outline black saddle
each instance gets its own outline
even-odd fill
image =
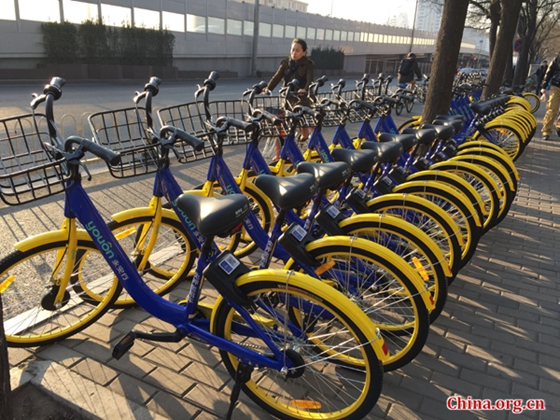
[[[429,144],[433,142],[437,137],[437,133],[435,129],[427,128],[417,129],[411,128],[407,128],[403,130],[403,134],[411,134],[415,135],[417,140],[418,144]]]
[[[378,156],[378,162],[384,163],[388,162],[392,162],[402,155],[403,151],[403,146],[400,142],[392,141],[383,143],[371,141],[366,141],[361,144],[361,148],[367,150],[372,150],[377,152]]]
[[[405,134],[381,133],[380,133],[378,137],[380,142],[388,142],[395,141],[401,143],[404,151],[408,151],[417,144],[417,140],[415,135]]]
[[[250,211],[249,202],[246,196],[242,194],[234,194],[217,197],[207,197],[189,194],[182,194],[177,201],[177,205],[195,225],[203,237],[218,236],[226,236],[230,231],[241,223],[248,215]]]
[[[263,174],[258,176],[255,180],[255,185],[265,193],[280,209],[285,210],[297,208],[303,205],[314,195],[318,188],[318,184],[314,176],[306,173],[285,177],[279,177]]]
[[[344,162],[349,165],[352,172],[367,172],[378,162],[378,155],[377,151],[363,150],[356,150],[340,148],[335,148],[331,153],[332,157],[337,161]]]
[[[318,163],[309,162],[301,162],[297,167],[297,173],[308,173],[314,176],[320,189],[332,189],[337,187],[349,177],[351,173],[349,165],[344,162]]]

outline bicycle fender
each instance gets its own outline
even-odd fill
[[[25,252],[42,244],[54,242],[68,242],[68,231],[62,230],[56,230],[54,231],[44,232],[30,237],[18,242],[14,246],[14,248],[21,252]],[[76,232],[78,242],[83,241],[88,241],[92,243],[92,247],[96,248],[89,234],[84,229],[78,229]]]
[[[373,226],[377,225],[378,227],[388,226],[409,232],[422,243],[426,244],[443,268],[446,277],[453,276],[449,266],[446,261],[441,249],[427,234],[417,227],[410,223],[397,217],[392,216],[385,214],[379,214],[371,213],[367,214],[354,215],[342,221],[339,225],[342,228],[346,228],[351,229],[353,225],[357,225],[365,223],[371,224]]]
[[[353,303],[339,291],[305,274],[287,270],[275,269],[262,269],[251,271],[237,278],[235,283],[239,287],[253,282],[270,281],[277,281],[283,283],[292,290],[297,289],[301,289],[302,295],[307,296],[308,291],[315,294],[321,298],[325,298],[330,302],[336,302],[336,306],[342,310],[345,314],[352,314],[352,319],[365,336],[366,341],[371,343],[378,358],[382,362],[387,361],[390,357],[384,341],[377,328],[373,328],[371,320]],[[215,333],[215,312],[223,300],[222,296],[218,296],[211,316],[210,329],[210,333]]]
[[[482,225],[480,218],[478,214],[472,205],[462,194],[457,195],[455,190],[450,187],[431,181],[409,181],[396,187],[392,192],[399,193],[406,193],[410,190],[416,190],[420,191],[428,186],[432,186],[446,192],[451,195],[458,198],[467,208],[471,214],[470,214],[473,218],[477,227],[481,227]]]
[[[494,155],[498,161],[503,160],[508,166],[506,167],[515,178],[517,181],[521,180],[517,169],[510,156],[500,151],[493,148],[486,148],[486,150],[482,150],[474,145],[470,146],[472,147],[465,148],[460,151],[459,155],[466,154],[476,154],[479,150],[482,154],[480,155],[492,158]]]
[[[411,267],[398,255],[382,245],[369,241],[365,239],[345,236],[331,236],[315,240],[306,245],[305,249],[309,252],[323,247],[336,246],[341,246],[351,248],[354,246],[359,246],[377,255],[390,262],[400,269],[413,284],[421,296],[428,311],[431,312],[435,307],[432,295],[417,272]]]
[[[427,178],[432,178],[436,183],[440,178],[446,186],[449,186],[454,189],[454,184],[459,185],[466,190],[469,190],[471,194],[475,198],[477,205],[486,216],[489,212],[486,210],[481,198],[477,191],[464,179],[455,174],[449,172],[429,169],[424,171],[417,172],[408,176],[406,181],[422,181]],[[448,185],[445,180],[450,180]]]
[[[112,215],[112,219],[118,222],[122,222],[128,220],[139,217],[149,217],[154,215],[154,209],[150,207],[139,207],[125,210]],[[162,211],[162,216],[176,220],[178,223],[180,220],[174,211],[169,209],[164,208]]]
[[[458,161],[445,161],[443,162],[439,162],[431,165],[430,168],[436,170],[463,170],[468,173],[472,173],[482,178],[490,185],[493,190],[497,192],[499,198],[502,199],[502,193],[494,179],[486,172],[479,167],[473,164],[468,162]]]
[[[492,159],[485,156],[464,154],[456,156],[450,159],[450,161],[465,161],[469,163],[476,163],[485,164],[489,166],[494,170],[501,173],[506,180],[511,191],[515,191],[512,178],[507,170],[498,162]]]
[[[418,204],[425,207],[429,207],[434,212],[438,214],[440,218],[444,219],[453,230],[454,236],[458,238],[460,244],[464,247],[464,241],[463,236],[454,220],[442,209],[429,200],[415,195],[398,193],[394,193],[372,198],[367,204],[369,208],[376,206],[383,206],[383,202],[391,202],[396,200],[401,201],[405,206],[407,202]]]

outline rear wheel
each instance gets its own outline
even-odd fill
[[[280,371],[272,369],[255,369],[247,382],[241,385],[245,394],[266,411],[279,418],[288,419],[356,419],[365,417],[375,405],[381,393],[383,372],[371,342],[376,340],[372,335],[373,328],[365,330],[353,320],[366,317],[340,294],[333,295],[334,289],[325,295],[300,283],[295,285],[292,279],[297,275],[284,274],[284,278],[249,282],[242,285],[241,290],[256,302],[251,314],[257,326],[268,337],[266,342],[256,332],[255,327],[249,324],[225,300],[219,299],[213,313],[212,332],[218,336],[256,352],[267,358],[275,358],[269,347],[273,343],[281,353],[285,364],[290,361],[293,367]],[[232,377],[236,378],[240,361],[236,356],[220,349],[223,363]],[[301,330],[301,334],[295,333],[294,323]],[[308,280],[323,287],[318,280]]]

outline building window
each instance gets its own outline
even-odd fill
[[[183,14],[169,12],[163,11],[162,14],[162,20],[163,28],[171,31],[180,32],[185,32],[185,15]]]
[[[314,28],[308,28],[307,31],[307,39],[310,40],[314,40],[316,35],[316,29]]]
[[[151,10],[140,8],[134,8],[134,26],[138,27],[142,27],[152,29],[159,29],[160,23],[160,15],[158,11]]]
[[[334,30],[333,33],[333,40],[335,41],[339,41],[340,39],[340,31],[338,30]]]
[[[20,19],[25,20],[45,22],[60,22],[59,4],[59,0],[19,0],[19,11]],[[4,18],[4,9],[2,9],[2,18]],[[3,1],[2,6],[7,2]],[[15,18],[15,9],[14,11],[14,20]]]
[[[103,21],[106,25],[119,27],[128,24],[132,23],[131,16],[131,9],[124,7],[105,4],[102,3],[101,6],[102,17]]]
[[[188,14],[186,15],[187,19],[187,32],[204,33],[206,33],[206,19],[205,17],[194,15]]]
[[[225,34],[225,20],[220,18],[210,17],[208,17],[208,33],[223,35]]]
[[[283,38],[284,36],[284,26],[282,25],[277,24],[273,24],[272,31],[272,36],[275,38]]]
[[[246,36],[250,36],[251,38],[254,34],[254,23],[251,21],[244,21],[244,29],[243,34]]]
[[[341,31],[341,35],[340,40],[344,42],[348,41],[349,40],[348,37],[348,32],[346,31]]]
[[[271,24],[262,22],[260,22],[259,25],[259,36],[264,37],[271,37]]]
[[[290,25],[286,25],[285,28],[285,37],[287,38],[291,38],[291,39],[295,38],[296,30],[295,26]]]
[[[305,39],[306,37],[306,28],[301,26],[298,26],[296,32],[298,38]]]
[[[79,24],[87,20],[96,21],[98,20],[98,5],[96,4],[85,3],[68,0],[64,0],[63,5],[64,19],[72,23]],[[3,5],[6,3],[14,4],[13,0],[0,0],[0,7],[3,15],[2,19],[6,19],[6,8],[9,13],[10,11],[8,5]],[[14,12],[14,20],[15,18],[15,10]]]
[[[316,34],[316,39],[319,40],[324,40],[325,38],[325,31],[326,30],[318,28]]]
[[[332,40],[333,38],[333,30],[329,29],[328,28],[325,32],[325,40]]]
[[[227,33],[230,35],[236,35],[241,36],[242,34],[242,21],[231,19],[227,19]]]

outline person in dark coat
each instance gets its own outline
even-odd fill
[[[536,83],[536,94],[540,94],[541,86],[548,67],[548,64],[546,60],[544,60],[537,70],[535,74],[537,80]]]
[[[401,61],[398,72],[398,84],[408,84],[412,87],[416,86],[415,85],[415,75],[418,80],[421,80],[422,74],[417,62],[416,61],[416,55],[411,52],[407,56],[404,60]]]
[[[311,104],[308,95],[308,91],[309,87],[314,80],[314,62],[307,57],[307,43],[303,40],[299,38],[295,38],[291,45],[290,56],[282,60],[278,69],[267,84],[266,90],[271,91],[282,81],[284,87],[295,78],[299,83],[299,88],[297,93],[298,101],[292,100],[290,102],[295,105],[297,104],[309,107]],[[300,141],[307,140],[309,131],[307,127],[302,127],[302,133]]]

